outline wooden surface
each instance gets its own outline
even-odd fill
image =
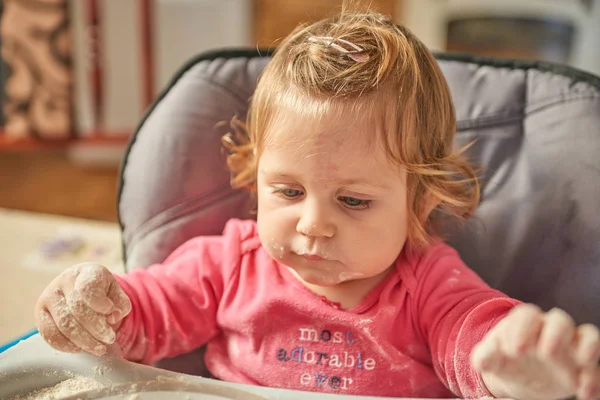
[[[86,168],[75,165],[69,161],[64,151],[58,150],[46,150],[42,151],[10,151],[0,152],[0,207],[107,221],[117,221],[116,204],[117,182],[118,168]]]
[[[259,47],[276,47],[280,40],[286,36],[300,23],[314,21],[334,15],[341,10],[342,0],[287,0],[283,2],[280,0],[255,0],[254,7],[254,13],[255,40]],[[370,0],[371,8],[384,14],[393,16],[397,19],[398,17],[396,8],[397,0]],[[365,1],[364,4],[370,4]]]

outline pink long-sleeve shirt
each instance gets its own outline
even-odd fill
[[[401,397],[473,397],[490,395],[478,373],[471,368],[469,358],[472,348],[518,302],[492,289],[464,264],[452,248],[441,243],[434,246],[425,254],[411,257],[403,252],[396,261],[394,271],[354,308],[343,311],[307,289],[283,266],[270,257],[259,241],[255,221],[231,220],[221,236],[198,237],[186,242],[162,263],[118,277],[118,282],[132,301],[133,308],[118,331],[117,340],[127,358],[148,363],[190,351],[207,343],[206,363],[213,376],[226,381],[275,387],[328,393]]]

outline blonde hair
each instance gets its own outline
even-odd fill
[[[374,12],[360,12],[344,9],[339,15],[307,26],[300,26],[282,41],[262,75],[252,99],[246,124],[233,120],[233,133],[223,137],[223,143],[231,152],[227,162],[233,174],[232,185],[254,189],[258,162],[263,148],[268,141],[272,122],[290,105],[300,112],[319,117],[346,107],[354,107],[380,124],[381,139],[391,160],[407,171],[408,209],[408,240],[413,250],[425,250],[439,234],[435,229],[434,216],[447,215],[463,219],[472,215],[479,201],[479,186],[474,170],[459,152],[453,152],[453,140],[456,130],[455,112],[448,86],[434,56],[408,29],[393,23],[391,19]]]

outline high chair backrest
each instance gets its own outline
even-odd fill
[[[534,62],[521,62],[439,54],[438,59],[452,91],[458,118],[457,146],[476,140],[467,155],[482,171],[482,202],[475,217],[464,226],[448,229],[449,243],[459,251],[464,260],[492,286],[524,301],[535,303],[546,309],[558,306],[568,311],[579,322],[600,322],[600,78],[566,67]],[[142,268],[162,260],[184,241],[198,235],[219,234],[227,220],[234,217],[252,218],[248,193],[231,189],[220,138],[228,129],[228,122],[235,115],[243,119],[258,78],[271,55],[253,50],[229,50],[202,54],[184,65],[146,114],[132,138],[122,168],[118,205],[127,269]]]

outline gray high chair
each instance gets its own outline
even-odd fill
[[[578,323],[589,322],[600,325],[600,78],[566,67],[537,62],[505,61],[485,58],[439,54],[438,59],[451,88],[458,118],[457,145],[464,145],[476,139],[467,156],[481,169],[482,201],[475,217],[464,226],[448,227],[449,243],[460,252],[465,262],[492,286],[518,299],[536,304],[545,309],[560,307],[570,313]],[[186,240],[198,235],[220,234],[227,220],[234,217],[252,218],[248,193],[231,189],[220,138],[229,129],[226,123],[235,115],[244,118],[259,75],[270,59],[270,53],[253,50],[227,50],[201,54],[184,65],[148,111],[132,138],[122,167],[118,204],[127,269],[143,268],[160,261]],[[191,374],[205,375],[201,350],[160,362],[161,367]]]

